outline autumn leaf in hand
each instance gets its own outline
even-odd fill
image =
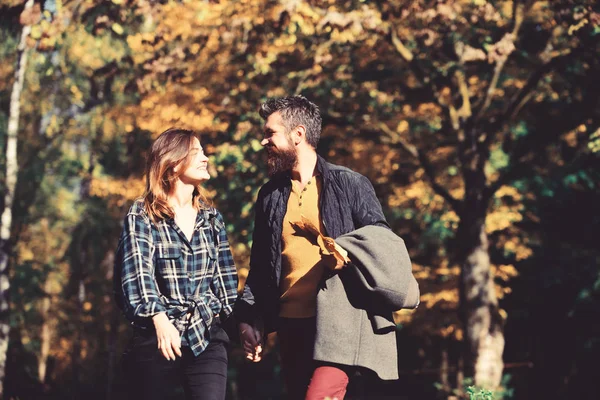
[[[333,255],[338,260],[345,263],[350,261],[347,252],[340,246],[332,238],[324,236],[310,220],[303,216],[301,216],[301,220],[292,224],[296,227],[315,236],[317,243],[321,249],[322,253],[325,255]]]

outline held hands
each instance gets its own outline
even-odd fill
[[[175,360],[177,356],[182,357],[181,348],[181,340],[179,332],[169,320],[165,312],[156,315],[152,318],[155,328],[158,341],[158,348],[167,360]]]
[[[262,341],[262,328],[257,327],[241,322],[239,324],[239,329],[240,337],[247,359],[252,361],[257,362],[261,361],[263,348]]]

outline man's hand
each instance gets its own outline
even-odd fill
[[[240,337],[247,359],[252,361],[257,362],[261,361],[263,348],[262,345],[262,334],[263,336],[262,328],[257,327],[241,322],[239,325],[239,329]]]
[[[156,331],[158,342],[158,348],[167,360],[175,360],[177,356],[182,357],[181,348],[181,339],[178,331],[175,327],[169,320],[165,312],[156,315],[152,318]]]
[[[323,256],[327,261],[326,263],[327,267],[334,271],[340,271],[350,260],[347,251],[337,244],[334,239],[323,235],[310,220],[303,216],[302,216],[300,221],[290,222],[295,229],[309,233],[314,236]]]
[[[327,257],[331,257],[333,259],[328,260],[327,265],[330,269],[334,271],[338,271],[345,267],[350,260],[347,251],[337,244],[334,239],[327,237],[322,236],[323,245],[329,254]]]
[[[327,256],[324,256],[328,258],[327,263],[326,262],[327,267],[334,271],[338,271],[344,268],[346,264],[346,261],[334,256],[335,255],[331,255]]]

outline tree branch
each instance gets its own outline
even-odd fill
[[[385,123],[379,123],[379,128],[387,134],[391,138],[394,143],[398,143],[403,149],[419,162],[430,182],[431,186],[435,192],[446,200],[454,210],[458,213],[461,208],[461,201],[451,195],[446,188],[436,182],[436,180],[432,165],[429,159],[425,154],[421,152],[413,145],[402,138],[400,136],[397,132],[392,131]]]
[[[508,50],[505,54],[500,55],[496,63],[494,70],[494,74],[486,92],[482,105],[475,116],[474,125],[478,124],[477,123],[487,110],[491,104],[493,96],[498,84],[499,78],[510,55],[514,49],[514,44],[523,21],[524,17],[524,5],[515,2],[513,8],[513,29],[510,34],[510,38],[513,45],[513,48]],[[502,51],[502,48],[498,49]]]
[[[506,123],[515,118],[518,113],[531,97],[530,93],[536,88],[539,82],[545,74],[551,71],[556,66],[565,60],[573,56],[574,52],[569,50],[560,54],[559,56],[555,56],[546,61],[535,71],[531,74],[526,83],[512,98],[504,112],[501,119],[502,123]]]
[[[461,97],[462,101],[461,107],[457,110],[451,103],[449,106],[449,112],[452,126],[455,131],[459,131],[461,125],[460,124],[461,120],[465,121],[469,119],[472,115],[472,111],[469,93],[468,85],[466,81],[464,72],[458,68],[455,73],[455,76]]]
[[[439,104],[444,109],[450,111],[451,106],[443,102],[440,95],[438,95],[438,90],[434,81],[428,76],[427,76],[418,63],[413,53],[406,47],[398,36],[396,31],[393,26],[390,26],[390,34],[392,45],[401,56],[407,63],[409,68],[421,83],[427,89],[432,100]]]
[[[572,104],[568,110],[561,112],[559,116],[551,119],[545,119],[542,125],[538,127],[535,131],[529,134],[515,144],[515,149],[510,154],[509,167],[501,174],[497,180],[489,185],[484,192],[484,201],[487,203],[498,189],[505,184],[523,175],[523,170],[527,170],[532,167],[520,160],[529,152],[561,136],[565,133],[576,128],[584,120],[588,119],[597,109],[600,104],[600,78],[596,77],[600,74],[600,70],[596,69],[595,71],[590,71],[591,81],[587,86],[587,92],[583,99],[579,102]],[[564,115],[569,115],[569,118],[564,118]],[[540,139],[544,140],[540,146]]]
[[[499,119],[493,124],[489,128],[482,146],[482,148],[489,148],[493,140],[497,136],[493,132],[501,132],[505,131],[507,126],[514,120],[522,109],[529,101],[534,94],[534,90],[544,76],[565,61],[584,51],[584,47],[581,46],[573,50],[569,49],[561,52],[557,55],[550,57],[542,56],[542,65],[535,71],[531,74],[526,83],[511,99]]]
[[[394,28],[392,26],[391,31],[391,40],[393,45],[398,53],[403,57],[406,62],[410,63],[414,60],[414,56],[410,50],[406,47],[404,45],[400,39],[399,38]]]

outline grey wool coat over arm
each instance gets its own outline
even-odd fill
[[[392,312],[398,308],[409,307],[403,274],[399,286],[396,278],[389,279],[385,271],[395,271],[394,267],[386,269],[377,262],[366,262],[349,265],[341,273],[325,276],[317,300],[317,341],[314,357],[319,360],[372,369],[383,379],[393,379],[397,377],[397,353]],[[278,326],[281,266],[281,237],[283,222],[291,189],[290,174],[281,174],[274,177],[260,189],[255,207],[255,224],[250,262],[250,271],[242,294],[236,303],[234,311],[237,321],[253,324],[263,323],[266,332],[276,331]],[[398,239],[390,230],[373,187],[367,178],[347,168],[328,163],[319,155],[316,168],[323,180],[319,208],[326,236],[336,239],[366,227],[378,227],[377,232],[386,232]],[[395,249],[403,255],[390,257],[397,261],[402,259],[404,264],[397,267],[408,277],[410,269],[408,255],[402,241],[402,246]],[[393,246],[387,244],[377,257],[383,257]],[[362,259],[358,251],[354,251],[354,259]],[[352,248],[350,236],[346,243],[347,247]],[[375,269],[366,270],[364,266],[375,266]],[[381,233],[380,238],[389,237],[386,233]],[[365,253],[375,255],[372,250]],[[374,296],[364,296],[369,292]]]
[[[372,370],[382,379],[398,379],[398,374],[395,326],[392,316],[393,311],[405,308],[416,308],[419,302],[419,292],[418,285],[413,275],[410,260],[403,240],[389,229],[378,226],[368,225],[337,238],[336,242],[348,251],[351,263],[338,274],[332,276],[325,280],[317,296],[317,326],[314,359],[348,365],[362,366]]]

